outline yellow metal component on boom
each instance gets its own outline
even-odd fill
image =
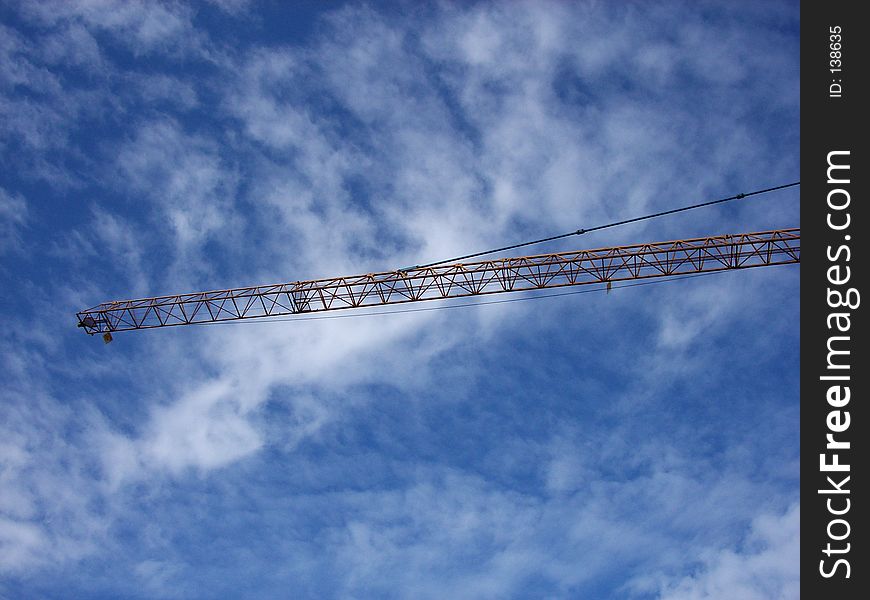
[[[89,334],[102,333],[108,343],[112,332],[202,323],[282,316],[433,300],[601,283],[622,281],[796,263],[800,263],[800,228],[753,232],[549,254],[489,260],[469,263],[418,267],[379,273],[110,302],[77,313],[78,325]]]

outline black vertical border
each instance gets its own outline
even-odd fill
[[[868,597],[870,570],[866,550],[870,537],[864,527],[868,496],[857,491],[868,486],[866,463],[859,455],[869,453],[865,442],[870,363],[866,358],[867,340],[866,314],[870,300],[870,292],[865,285],[868,262],[866,246],[870,243],[870,224],[867,219],[866,179],[862,113],[870,112],[866,92],[866,39],[870,32],[870,24],[861,20],[857,12],[862,3],[842,1],[804,2],[801,6],[801,222],[802,236],[801,263],[801,550],[801,591],[803,598],[848,599]],[[835,373],[848,375],[851,396],[848,404],[838,408],[829,405],[826,394],[833,382],[819,379],[835,372],[828,369],[828,340],[833,335],[849,336],[848,342],[838,341],[839,348],[851,351],[846,359],[840,354],[840,362],[851,366]],[[842,428],[845,410],[849,412],[849,427],[834,438],[852,444],[847,450],[826,450],[829,412],[841,410],[834,423]],[[849,163],[849,184],[828,184],[828,153],[834,151],[849,151],[849,155],[839,154],[836,160]],[[851,287],[863,294],[857,309],[829,307],[828,288],[844,292]],[[849,464],[849,472],[821,472],[819,455],[836,453],[841,464]],[[839,188],[849,192],[849,207],[833,212],[828,206],[828,193]],[[828,329],[828,315],[848,311],[849,332]],[[828,279],[828,269],[839,263],[841,279],[848,265],[851,276],[849,282],[833,286]],[[831,47],[839,26],[841,71],[833,72],[836,49]],[[836,231],[826,224],[829,212],[836,224],[843,224],[847,211],[851,222],[847,230]],[[822,576],[822,567],[830,574],[838,557],[849,561],[849,578],[842,562],[830,578]],[[819,493],[832,487],[827,479],[828,475],[849,494]],[[831,499],[833,510],[843,510],[849,498],[849,511],[839,516],[830,513],[826,502]],[[845,244],[850,252],[842,251],[835,262],[828,258]],[[842,554],[824,552],[829,542],[834,549],[850,549]],[[833,202],[841,205],[847,196],[836,191]],[[829,538],[829,523],[834,536],[849,535],[840,541]],[[843,87],[838,97],[830,97],[838,91],[834,83]],[[848,522],[848,527],[842,522],[830,523],[839,518]],[[841,484],[844,476],[851,477],[846,484]]]

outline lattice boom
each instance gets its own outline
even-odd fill
[[[800,262],[800,229],[786,229],[549,254],[402,270],[345,277],[109,302],[77,313],[79,325],[89,334],[317,312],[519,291],[669,276]]]

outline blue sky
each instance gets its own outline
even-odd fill
[[[0,10],[0,344],[0,597],[63,598],[794,598],[799,585],[799,267],[764,268],[628,289],[461,309],[345,319],[185,327],[119,334],[110,346],[75,329],[75,311],[107,300],[389,270],[797,180],[799,171],[799,8],[797,2],[692,2],[256,3],[234,0],[197,2],[6,2]],[[798,189],[794,188],[747,201],[600,232],[534,250],[562,250],[799,226]]]

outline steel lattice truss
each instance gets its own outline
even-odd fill
[[[752,233],[725,235],[560,253],[491,260],[471,263],[412,268],[380,273],[148,298],[104,303],[78,313],[79,325],[89,334],[309,313],[519,291],[662,277],[800,262],[800,229],[786,229]]]

